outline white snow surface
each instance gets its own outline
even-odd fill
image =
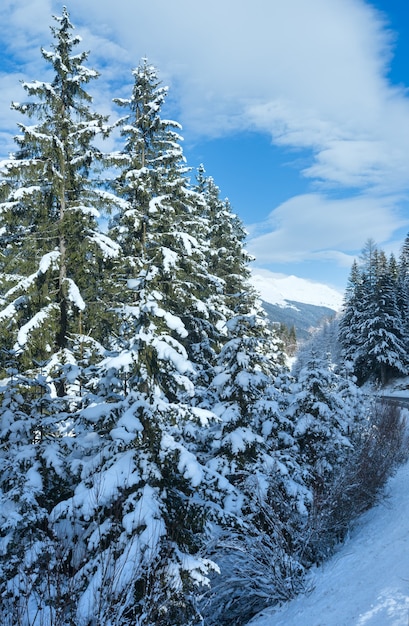
[[[85,303],[82,297],[79,289],[75,282],[69,278],[64,279],[68,284],[68,299],[74,303],[77,307],[81,311],[85,309],[86,307]]]
[[[383,499],[378,505],[363,515],[342,548],[326,563],[312,572],[309,580],[312,589],[310,593],[300,596],[278,608],[267,609],[251,620],[248,626],[352,626],[409,626],[409,463],[405,463],[388,482]]]
[[[325,284],[304,279],[299,278],[293,275],[289,276],[272,272],[266,269],[254,268],[252,272],[251,283],[258,292],[264,301],[273,304],[284,306],[288,306],[288,301],[294,301],[306,304],[311,304],[317,306],[324,306],[337,311],[341,309],[343,302],[343,295],[335,289]]]

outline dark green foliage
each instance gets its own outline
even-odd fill
[[[373,242],[369,241],[364,249],[360,263],[355,262],[352,267],[349,283],[346,292],[344,310],[340,322],[340,332],[339,337],[343,352],[343,359],[351,364],[360,385],[369,380],[380,382],[383,386],[393,377],[404,375],[408,372],[407,339],[406,327],[405,262],[402,256],[400,270],[392,254],[388,261],[384,252],[377,249]]]
[[[1,195],[2,256],[0,265],[1,313],[0,331],[3,347],[16,351],[22,371],[35,361],[50,360],[53,354],[76,345],[71,338],[93,331],[94,337],[100,341],[106,336],[107,310],[101,303],[105,258],[118,255],[117,247],[107,239],[103,243],[97,221],[98,211],[106,202],[91,177],[93,164],[102,156],[92,143],[95,135],[107,135],[106,118],[92,112],[89,107],[90,97],[83,87],[98,74],[82,65],[88,54],[74,51],[81,39],[73,35],[68,13],[65,8],[62,17],[56,19],[58,26],[52,28],[55,41],[50,52],[42,49],[42,56],[55,72],[52,82],[37,81],[22,84],[28,96],[28,102],[12,106],[35,123],[30,125],[19,123],[21,133],[16,139],[19,148],[13,157],[2,164],[3,176]]]

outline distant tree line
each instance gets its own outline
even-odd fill
[[[343,313],[339,322],[339,338],[342,349],[342,359],[349,364],[357,378],[359,384],[372,380],[384,385],[392,378],[408,374],[409,370],[409,235],[404,242],[398,261],[392,253],[388,258],[372,239],[368,241],[362,251],[361,257],[353,263],[345,296]]]

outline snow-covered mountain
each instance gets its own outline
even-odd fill
[[[270,321],[284,324],[290,328],[295,326],[297,340],[305,340],[309,337],[311,330],[318,327],[324,318],[329,318],[341,309],[343,298],[342,294],[327,285],[299,278],[295,276],[288,276],[274,273],[264,269],[257,269],[253,271],[251,282],[261,296],[263,306]]]
[[[293,276],[287,276],[282,274],[274,273],[265,269],[254,269],[252,275],[252,284],[260,294],[263,301],[275,305],[284,306],[294,306],[291,303],[297,302],[331,309],[334,311],[339,311],[342,305],[343,299],[343,294],[327,285]]]

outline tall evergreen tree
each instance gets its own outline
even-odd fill
[[[343,351],[344,360],[350,362],[359,382],[363,383],[370,378],[378,379],[383,385],[392,376],[407,373],[406,335],[403,323],[402,309],[405,296],[402,282],[403,270],[399,271],[397,264],[393,256],[388,261],[383,251],[376,248],[374,242],[368,241],[363,251],[360,265],[355,262],[352,267],[349,285],[347,289],[344,310],[340,322],[340,331],[339,336]],[[401,259],[401,268],[405,265]]]
[[[170,311],[180,319],[186,330],[186,342],[176,333],[193,361],[207,349],[213,329],[211,314],[206,298],[212,287],[212,278],[206,259],[208,243],[206,237],[206,223],[202,216],[204,200],[190,185],[187,176],[188,170],[180,143],[179,124],[160,118],[167,91],[158,80],[156,69],[145,60],[133,73],[135,81],[131,98],[115,100],[127,113],[122,126],[122,134],[125,141],[124,149],[117,160],[121,172],[116,182],[116,191],[123,200],[123,207],[113,220],[110,231],[120,244],[127,260],[119,278],[123,284],[127,281],[129,289],[120,295],[130,304],[139,303],[136,308],[128,307],[128,315],[136,312],[139,325],[149,324],[149,310],[158,322],[156,309]],[[161,325],[169,331],[170,327],[162,316]],[[130,322],[130,335],[135,337],[134,326]],[[149,299],[149,305],[140,299]]]
[[[110,233],[120,245],[124,255],[113,274],[118,288],[115,308],[120,324],[115,329],[117,340],[111,344],[111,354],[94,367],[95,384],[83,401],[87,406],[77,412],[78,434],[72,460],[82,476],[73,496],[60,503],[51,513],[61,542],[68,541],[77,547],[71,561],[78,597],[78,617],[90,620],[96,614],[102,624],[114,610],[120,624],[194,624],[198,618],[194,589],[206,582],[208,573],[215,565],[204,555],[210,518],[224,519],[238,512],[239,496],[228,480],[208,465],[204,451],[209,448],[210,425],[217,417],[209,411],[196,406],[194,385],[202,365],[203,344],[207,345],[210,313],[205,299],[209,289],[209,276],[205,253],[207,242],[201,237],[203,200],[190,186],[175,124],[160,118],[165,91],[159,84],[155,68],[144,61],[133,73],[135,82],[131,98],[119,101],[127,114],[122,127],[124,151],[115,157],[120,171],[115,186],[121,200],[119,212],[112,221]]]
[[[375,283],[372,289],[372,298],[367,311],[367,315],[361,330],[363,338],[362,345],[362,353],[365,354],[370,371],[384,385],[393,375],[403,375],[407,373],[407,359],[403,326],[400,312],[397,305],[396,296],[396,277],[395,264],[388,261],[385,254],[381,251],[376,256],[375,272],[376,271]]]
[[[34,120],[35,124],[19,124],[21,133],[16,139],[19,149],[11,159],[2,163],[3,179],[1,185],[1,216],[3,251],[1,262],[1,335],[4,349],[15,350],[23,370],[37,361],[50,360],[53,354],[75,349],[79,337],[91,332],[100,338],[107,332],[101,318],[105,317],[105,307],[101,306],[104,258],[118,255],[117,246],[99,232],[97,220],[101,206],[105,203],[106,194],[98,190],[91,176],[93,164],[101,155],[93,143],[95,135],[108,133],[105,118],[89,109],[91,98],[85,90],[86,84],[97,77],[97,73],[83,65],[88,53],[75,51],[81,39],[72,34],[73,27],[65,7],[62,16],[55,18],[58,25],[52,29],[55,41],[51,51],[42,50],[42,56],[55,72],[53,82],[34,81],[22,84],[29,98],[28,102],[12,105],[16,110]]]
[[[409,350],[409,234],[405,239],[405,240],[402,246],[398,262],[397,289],[397,305],[401,314],[402,321],[404,329],[405,338],[407,353]]]
[[[49,522],[49,512],[58,501],[70,493],[71,485],[67,473],[68,467],[66,461],[70,446],[69,429],[64,428],[64,415],[58,413],[59,407],[53,397],[45,376],[27,377],[20,375],[12,367],[7,370],[10,378],[4,391],[0,408],[0,620],[4,626],[35,623],[33,615],[41,615],[46,624],[61,623],[65,605],[69,606],[71,601],[64,571],[64,563],[69,547],[59,544]]]
[[[364,282],[362,273],[355,259],[352,265],[347,287],[345,292],[343,309],[339,324],[339,340],[342,347],[342,357],[345,362],[350,363],[353,369],[358,373],[359,371],[359,366],[358,362],[360,353],[360,347],[362,343],[361,325],[363,312],[363,308],[366,304],[364,296]]]
[[[307,483],[310,487],[319,488],[342,466],[345,456],[351,448],[350,435],[353,429],[354,416],[346,414],[345,407],[345,401],[340,393],[341,383],[341,378],[331,370],[329,364],[324,357],[320,357],[317,353],[312,353],[309,361],[299,374],[289,411],[292,420],[295,420],[295,434],[304,463],[304,469],[308,474]]]
[[[35,123],[19,124],[18,149],[14,156],[1,164],[2,173],[0,214],[2,249],[0,264],[1,308],[0,312],[1,368],[0,496],[2,513],[0,529],[1,557],[1,623],[19,619],[21,623],[33,623],[37,611],[51,624],[61,619],[68,593],[68,545],[57,544],[49,516],[54,507],[73,490],[74,474],[66,459],[75,442],[76,429],[71,414],[80,400],[82,380],[81,366],[90,352],[102,350],[101,343],[110,333],[106,299],[109,290],[104,275],[105,265],[118,255],[118,246],[99,231],[97,219],[108,195],[91,180],[94,163],[101,155],[93,143],[94,136],[107,133],[106,119],[91,110],[86,85],[98,75],[84,65],[88,53],[76,51],[80,38],[74,35],[68,12],[65,8],[52,31],[54,38],[51,51],[42,50],[42,57],[55,73],[52,82],[36,81],[23,84],[29,100],[12,106]],[[55,580],[45,574],[55,572]]]

